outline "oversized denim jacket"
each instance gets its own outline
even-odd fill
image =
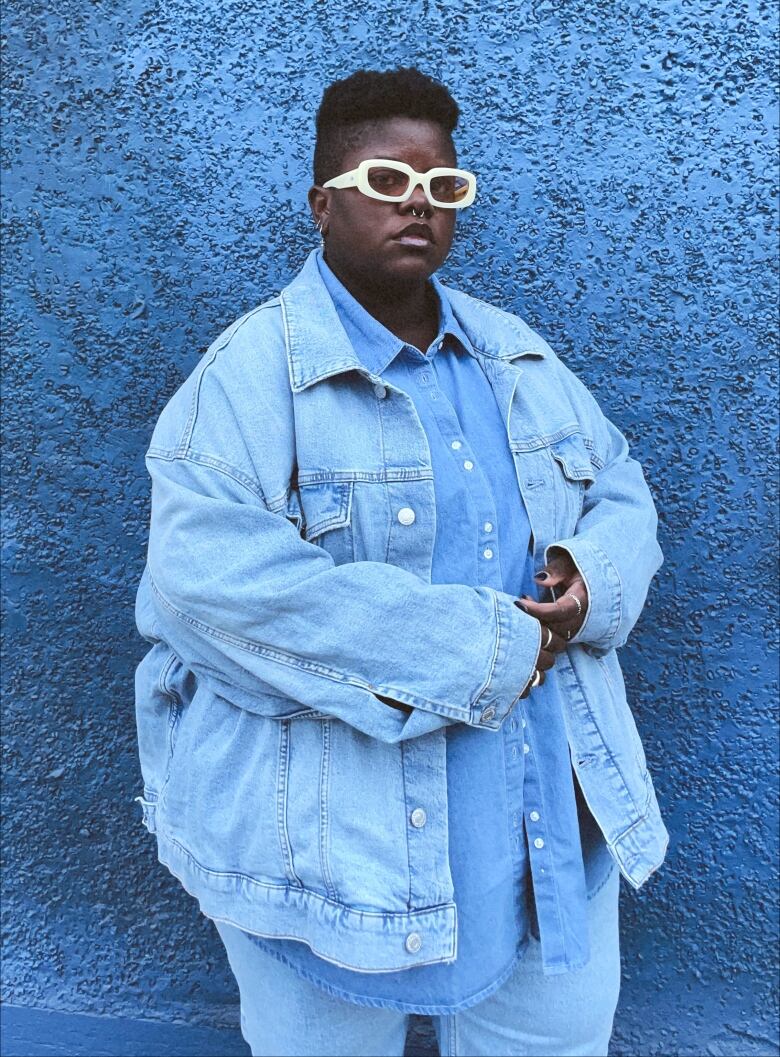
[[[429,582],[436,517],[430,453],[411,397],[359,363],[311,257],[283,292],[237,320],[216,340],[161,413],[146,456],[153,487],[148,559],[137,595],[136,624],[151,647],[136,672],[136,707],[144,825],[156,835],[159,857],[208,915],[261,935],[296,938],[333,963],[363,971],[387,971],[452,960],[457,955],[457,912],[448,860],[445,726],[460,721],[495,736],[533,673],[541,627],[514,604],[513,596],[490,588]],[[615,652],[626,640],[641,611],[651,579],[661,563],[655,509],[640,467],[587,390],[519,317],[446,287],[454,312],[471,341],[498,400],[531,525],[537,569],[552,544],[567,548],[586,581],[591,602],[584,625],[557,661],[573,766],[586,799],[625,878],[637,889],[662,862],[668,842]],[[378,694],[409,705],[410,713],[388,706]]]

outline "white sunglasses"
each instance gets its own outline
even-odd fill
[[[358,167],[323,183],[323,188],[344,188],[355,187],[366,196],[383,201],[405,202],[419,184],[431,203],[442,208],[458,209],[471,205],[476,195],[476,176],[469,172],[451,167],[435,167],[424,173],[419,173],[405,163],[386,159],[369,159],[361,162]]]

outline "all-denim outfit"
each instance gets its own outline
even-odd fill
[[[159,856],[216,922],[228,948],[268,955],[328,994],[374,1008],[450,1016],[482,1002],[504,985],[538,936],[540,971],[547,976],[578,970],[589,962],[588,898],[605,886],[615,865],[638,888],[663,859],[667,839],[615,656],[638,616],[659,561],[655,511],[640,468],[586,390],[521,320],[431,279],[441,311],[438,336],[425,354],[395,337],[354,300],[316,250],[283,294],[236,321],[214,344],[158,420],[146,460],[154,485],[149,556],[137,598],[137,627],[153,645],[137,672],[137,713],[145,825],[157,835]],[[539,649],[539,625],[513,604],[520,594],[537,594],[533,579],[551,545],[566,547],[588,584],[590,604],[585,623],[542,685],[520,702]],[[409,716],[379,701],[378,693],[413,707]]]

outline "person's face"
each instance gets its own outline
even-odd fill
[[[440,267],[448,255],[454,234],[456,210],[438,207],[429,202],[422,188],[417,186],[408,200],[398,203],[381,201],[366,196],[356,188],[334,189],[314,186],[308,194],[315,220],[322,220],[326,259],[334,270],[363,284],[388,289],[409,287],[421,284]],[[421,174],[437,166],[457,166],[457,160],[451,139],[441,126],[428,121],[399,117],[376,122],[360,130],[342,158],[339,174],[356,168],[363,159],[376,158],[403,161]],[[429,237],[422,246],[404,242],[399,236],[411,225],[419,226],[418,235],[427,233]],[[411,215],[414,208],[419,216]]]

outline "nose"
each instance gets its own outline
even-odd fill
[[[409,198],[402,204],[405,212],[410,212],[414,209],[419,213],[424,212],[431,215],[435,209],[433,205],[426,196],[422,186],[418,184],[413,190]]]

